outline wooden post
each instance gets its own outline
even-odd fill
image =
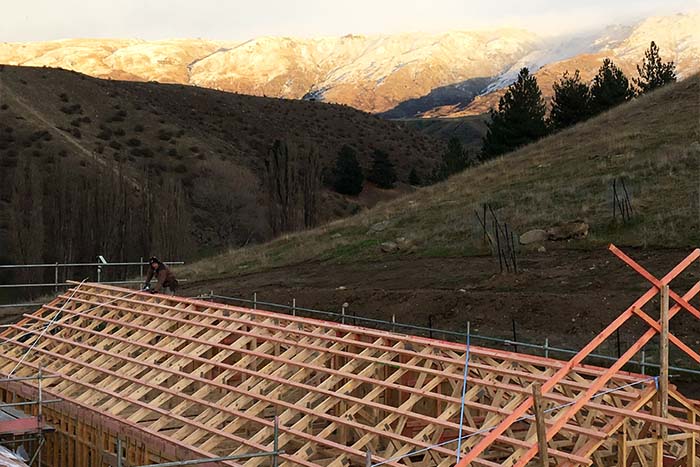
[[[541,467],[549,467],[549,461],[547,449],[547,445],[546,428],[542,400],[541,385],[537,383],[533,385],[534,406],[536,421],[540,460]]]
[[[695,461],[696,455],[696,434],[693,432],[689,434],[689,437],[686,441],[686,467],[695,467],[696,465]],[[688,415],[688,419],[689,423],[695,425],[696,421],[696,415],[694,411],[689,411]]]
[[[660,348],[660,368],[659,385],[660,407],[660,416],[663,418],[668,418],[668,393],[669,363],[669,288],[667,284],[661,287],[660,302],[660,313],[661,325]],[[661,426],[660,435],[663,441],[667,441],[668,433],[667,425]]]
[[[493,228],[495,233],[496,239],[496,246],[498,255],[499,265],[499,272],[503,273],[503,259],[501,251],[500,240],[499,229],[498,224],[496,219],[494,217],[493,222]]]
[[[618,442],[618,467],[627,467],[628,460],[627,451],[627,422],[625,421],[622,425],[622,431],[619,435]]]
[[[613,193],[613,203],[612,201],[613,207],[613,221],[617,220],[616,219],[617,196],[616,187],[616,179],[613,179],[612,183]]]

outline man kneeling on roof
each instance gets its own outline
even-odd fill
[[[157,257],[153,256],[149,260],[150,267],[146,276],[143,290],[149,291],[152,293],[157,293],[162,291],[166,288],[169,289],[169,294],[173,296],[178,286],[178,282],[174,274],[168,266],[159,260]],[[154,288],[150,288],[150,282],[155,275],[157,282]]]

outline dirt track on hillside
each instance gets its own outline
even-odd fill
[[[498,266],[491,257],[443,258],[428,259],[405,257],[358,264],[333,264],[312,262],[265,272],[201,282],[193,281],[182,287],[187,296],[210,292],[221,295],[251,298],[256,291],[258,301],[290,304],[295,297],[298,306],[338,312],[343,302],[349,303],[348,313],[363,317],[390,320],[394,314],[398,322],[427,326],[431,317],[434,328],[463,331],[468,320],[475,334],[511,339],[514,320],[518,340],[539,343],[548,337],[550,345],[576,349],[582,347],[650,287],[645,280],[603,247],[593,252],[563,249],[529,254],[520,259],[521,274],[497,274]],[[690,252],[685,250],[625,250],[653,274],[662,276]],[[684,312],[672,321],[671,331],[693,346],[700,343],[700,323]],[[640,319],[632,319],[620,332],[622,351],[646,329]],[[700,267],[695,265],[671,284],[678,293],[685,292],[700,276]],[[618,347],[616,336],[601,351],[614,356]],[[651,302],[647,309],[654,316],[658,315],[656,302]]]

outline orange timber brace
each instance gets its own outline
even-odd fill
[[[541,392],[546,394],[557,385],[576,366],[580,364],[599,346],[633,316],[638,316],[647,323],[650,327],[609,369],[595,379],[587,390],[570,406],[561,414],[547,430],[546,435],[547,441],[551,440],[574,415],[627,363],[661,330],[662,325],[640,309],[658,294],[667,285],[700,257],[700,249],[696,249],[661,279],[656,278],[615,246],[611,244],[609,250],[653,285],[650,289],[639,298],[556,373],[542,385]],[[526,399],[510,414],[484,436],[482,440],[464,455],[456,467],[467,467],[495,441],[534,406],[534,396]],[[700,282],[697,282],[683,297],[669,289],[668,296],[677,303],[667,312],[669,320],[684,309],[700,320],[700,312],[688,302],[700,292]],[[700,364],[700,356],[669,332],[669,341]],[[523,467],[538,453],[538,444],[534,443],[512,466]]]

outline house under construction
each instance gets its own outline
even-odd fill
[[[681,296],[668,287],[671,281],[700,257],[698,249],[660,280],[654,277],[613,246],[612,251],[650,282],[650,288],[574,358],[564,361],[211,302],[148,293],[94,283],[77,284],[3,332],[0,346],[0,395],[5,403],[22,403],[38,431],[48,425],[39,465],[52,467],[137,466],[211,458],[229,458],[199,465],[274,465],[316,467],[378,466],[427,466],[622,465],[697,465],[698,404],[668,384],[668,345],[675,345],[698,363],[700,356],[669,332],[669,320],[679,313],[690,313],[700,319],[700,312],[688,302],[700,291],[700,282]],[[585,364],[583,360],[629,319],[643,319],[649,329],[610,369]],[[661,337],[661,375],[652,377],[623,371],[623,366],[655,336]],[[654,297],[661,298],[657,311],[643,311]],[[43,406],[31,403],[39,398],[54,401]]]

